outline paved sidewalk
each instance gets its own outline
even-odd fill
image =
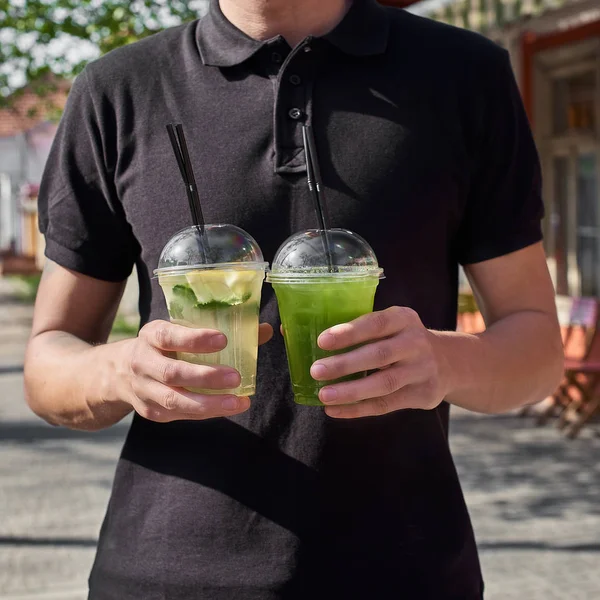
[[[23,395],[23,359],[32,319],[33,307],[13,300],[14,285],[0,277],[0,457],[0,597],[4,600],[81,600],[85,598],[86,581],[93,556],[99,527],[108,499],[114,468],[126,429],[126,423],[96,434],[85,434],[52,427],[36,417],[26,406]]]
[[[530,419],[511,416],[490,417],[475,415],[455,410],[450,429],[451,445],[475,529],[486,583],[486,600],[600,600],[600,439],[597,430],[584,430],[580,438],[572,441],[564,439],[552,425],[537,428]]]
[[[516,417],[484,417],[454,410],[451,426],[451,444],[476,530],[487,587],[486,600],[600,600],[600,438],[592,429],[585,430],[579,440],[567,441],[551,426],[536,428],[530,420]],[[0,293],[0,481],[0,595],[3,600],[86,600],[86,582],[101,521],[110,491],[115,464],[127,426],[123,423],[99,433],[78,433],[48,426],[27,410],[22,395],[22,360],[31,308],[7,303]]]

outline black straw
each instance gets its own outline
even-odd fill
[[[311,125],[303,124],[303,139],[305,152],[307,172],[307,183],[312,196],[316,215],[319,224],[319,228],[323,231],[325,252],[327,259],[329,272],[334,272],[333,259],[330,246],[328,227],[329,220],[327,214],[324,190],[323,189],[319,164],[315,141]]]
[[[205,222],[203,216],[195,178],[182,126],[181,124],[167,124],[167,130],[175,156],[186,190],[191,215],[195,225],[203,235]]]
[[[323,230],[325,229],[324,216],[321,208],[317,189],[314,183],[314,177],[311,157],[311,153],[309,149],[307,131],[307,127],[303,125],[303,139],[306,158],[307,178],[307,182],[309,190],[313,199],[313,203],[317,219],[319,225],[319,229]]]
[[[320,219],[323,223],[323,228],[328,230],[329,220],[327,210],[327,204],[325,196],[325,191],[323,187],[322,182],[320,167],[316,145],[312,127],[310,124],[306,124],[305,127],[307,140],[309,151],[309,156],[312,168],[314,184],[317,192],[318,208],[320,215]]]

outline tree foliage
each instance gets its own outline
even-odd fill
[[[46,87],[38,82],[51,81],[48,75],[53,74],[68,78],[78,73],[90,59],[118,47],[146,37],[169,26],[197,18],[206,10],[206,0],[187,1],[180,0],[0,0],[0,102],[4,102],[26,83],[35,83],[36,94],[43,95]]]

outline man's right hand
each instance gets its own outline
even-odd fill
[[[224,366],[206,366],[190,364],[173,358],[176,351],[205,353],[221,351],[228,342],[219,331],[187,328],[164,321],[154,321],[143,327],[137,338],[107,343],[113,321],[126,283],[107,282],[81,274],[47,261],[37,297],[31,336],[25,362],[25,388],[27,402],[34,412],[50,423],[80,430],[95,431],[115,424],[133,410],[149,420],[164,422],[182,419],[201,419],[234,415],[245,411],[250,405],[249,399],[228,394],[195,394],[183,388],[220,389],[233,389],[240,384],[240,376],[234,369]],[[273,330],[269,324],[261,324],[259,332],[259,344],[272,338]]]
[[[198,365],[175,359],[174,352],[203,353],[213,353],[224,349],[227,344],[226,336],[216,330],[191,328],[158,320],[149,323],[141,329],[137,338],[129,340],[120,347],[121,359],[117,366],[117,396],[131,405],[138,414],[147,419],[158,422],[167,422],[186,419],[198,420],[239,414],[247,410],[251,404],[249,398],[226,394],[219,394],[218,390],[232,389],[240,385],[240,374],[234,368],[218,365]],[[259,343],[263,343],[272,337],[272,328],[264,323],[260,329]],[[183,388],[198,388],[215,390],[215,394],[199,394],[188,391]]]

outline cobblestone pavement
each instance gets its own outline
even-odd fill
[[[579,440],[567,441],[551,426],[536,428],[530,420],[513,416],[485,417],[454,410],[451,428],[451,443],[475,527],[486,581],[486,600],[600,600],[600,438],[594,430],[585,430]],[[0,297],[0,514],[0,598],[6,600],[84,600],[87,580],[98,532],[110,490],[115,463],[127,425],[122,423],[107,431],[89,434],[73,432],[48,426],[27,411],[22,396],[22,357],[31,311],[28,307],[9,305]]]

